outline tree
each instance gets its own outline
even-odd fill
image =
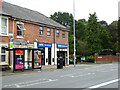
[[[108,27],[109,32],[110,30],[110,35],[112,36],[111,43],[112,41],[114,45],[117,41],[118,39],[118,21],[113,21]]]
[[[95,53],[99,53],[102,49],[102,47],[101,42],[102,42],[99,36],[101,35],[99,35],[100,31],[99,24],[97,21],[97,17],[95,12],[94,14],[90,14],[90,15],[87,26],[87,44],[88,52],[90,55]]]
[[[74,35],[70,35],[72,36],[69,36],[69,50],[70,54],[73,54],[74,52],[74,37],[73,39]]]
[[[76,28],[75,26],[76,30],[76,54],[79,55],[85,55],[85,54],[87,51],[85,38],[86,36],[86,29],[87,21],[85,19],[81,19],[77,21],[76,22]],[[73,32],[73,24],[70,29],[71,29],[69,33],[69,40],[70,50],[70,54],[73,54],[74,52],[74,44],[73,35],[74,37]]]
[[[87,51],[88,53],[87,48],[87,42],[85,41],[77,40],[76,43],[76,56],[77,54],[80,58],[80,56],[84,56],[87,55]]]
[[[50,18],[63,25],[67,27],[71,27],[73,23],[73,18],[72,14],[66,13],[68,12],[62,12],[64,13],[60,12],[56,12],[52,15],[50,15]]]
[[[103,49],[110,49],[112,46],[111,38],[113,37],[110,36],[110,32],[108,31],[107,24],[105,25],[106,24],[101,24],[100,22],[99,26],[100,32],[99,31],[99,36],[102,42],[101,43]]]
[[[120,43],[117,41],[113,46],[113,51],[116,53],[120,52]]]

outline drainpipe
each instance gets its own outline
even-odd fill
[[[13,51],[10,51],[10,56],[13,56],[11,57],[10,58],[10,62],[11,68],[13,71],[13,63],[14,59],[13,55]],[[13,45],[14,33],[14,18],[13,20],[12,24],[13,22],[12,29],[13,35],[11,39],[10,40],[10,44],[12,44]],[[14,46],[10,47],[11,48]],[[11,46],[12,45],[10,45],[10,46]]]

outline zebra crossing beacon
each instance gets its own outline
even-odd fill
[[[34,49],[32,48],[12,48],[14,49],[8,48],[4,48],[8,51],[13,51],[12,55],[13,53],[13,73],[15,71],[22,70],[20,71],[29,70],[40,69],[41,71],[42,67],[41,62],[41,57],[42,57],[41,53],[43,50],[39,48]],[[32,52],[32,59],[28,61],[25,61],[25,50],[28,50]]]

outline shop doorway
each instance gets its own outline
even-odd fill
[[[67,51],[58,51],[57,53],[57,57],[60,57],[60,55],[63,59],[63,66],[66,66],[64,65],[68,63],[67,58]]]
[[[51,65],[51,48],[48,48],[48,64]]]

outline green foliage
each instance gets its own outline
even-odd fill
[[[99,23],[97,21],[97,17],[95,12],[94,14],[90,14],[90,15],[87,26],[87,33],[88,31],[87,36],[87,46],[89,54],[89,55],[93,55],[95,53],[99,53],[102,49],[102,44],[101,43],[102,41],[99,36],[101,35],[99,35],[100,33]]]
[[[113,21],[109,26],[106,21],[102,21],[98,22],[98,18],[97,17],[95,12],[94,14],[90,14],[90,16],[87,22],[85,19],[81,19],[77,21],[76,19],[75,23],[76,27],[75,26],[76,34],[76,56],[80,57],[81,56],[93,55],[95,53],[99,53],[104,49],[111,49],[111,48],[116,52],[120,52],[120,43],[116,42],[118,41],[118,21]],[[73,54],[74,52],[74,43],[73,26],[73,18],[72,14],[70,14],[66,12],[55,12],[54,14],[50,16],[50,18],[63,25],[67,27],[70,27],[69,38],[69,48],[70,54]]]
[[[100,27],[99,25],[100,31],[99,36],[102,42],[101,43],[103,49],[110,49],[112,46],[112,42],[111,41],[112,37],[110,36],[110,32],[108,30],[107,26],[103,26],[100,24],[99,23]]]
[[[94,56],[87,56],[86,58],[86,62],[93,62],[94,64],[95,58]]]
[[[117,41],[113,46],[114,53],[115,52],[117,53],[120,52],[120,43]]]
[[[74,50],[74,38],[73,37],[75,36],[72,35],[70,36],[69,37],[69,48],[70,54],[73,54]]]
[[[68,12],[62,12],[64,13],[60,12],[55,12],[54,14],[50,16],[50,18],[63,25],[67,27],[72,26],[73,22],[73,18],[72,14],[66,13]]]
[[[87,44],[86,46],[87,42],[86,41],[76,40],[76,54],[80,56],[78,57],[82,56],[87,55],[87,51],[88,53],[87,48]]]
[[[118,38],[118,21],[113,21],[108,27],[109,32],[110,30],[111,37],[112,35],[111,41],[113,45],[117,42]]]

